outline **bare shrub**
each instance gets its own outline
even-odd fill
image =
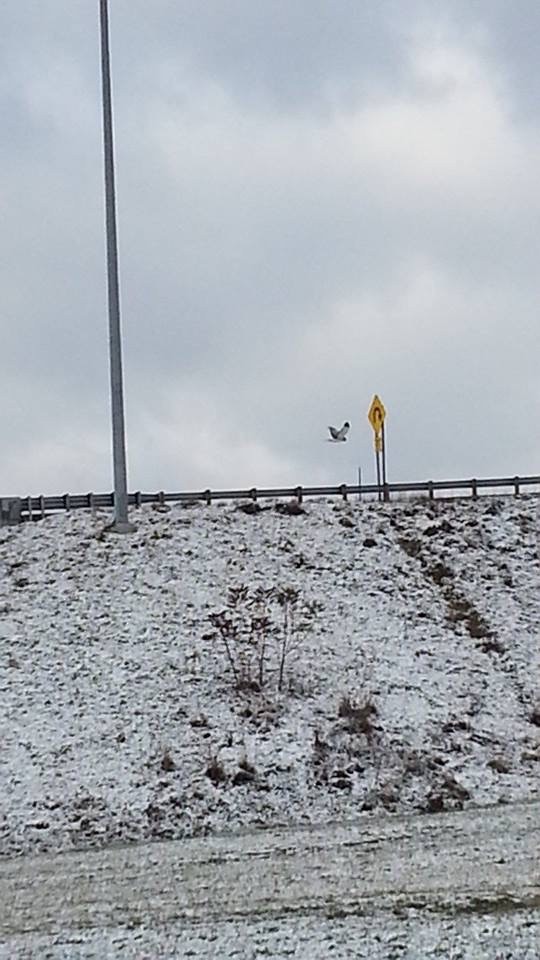
[[[234,786],[242,785],[253,782],[257,776],[257,772],[255,767],[245,756],[239,760],[238,769],[233,778],[232,782]]]
[[[209,619],[222,643],[235,685],[240,690],[260,690],[265,685],[267,665],[267,653],[269,634],[276,629],[270,617],[269,605],[273,592],[259,588],[252,592],[245,585],[230,588],[226,608],[220,612],[210,614]]]
[[[347,731],[354,734],[363,734],[368,738],[374,733],[373,719],[377,714],[377,709],[371,698],[367,695],[361,702],[356,702],[345,694],[341,699],[338,708],[338,717],[344,721],[344,726]]]
[[[277,687],[280,692],[282,690],[285,667],[287,657],[296,639],[296,617],[298,608],[299,596],[299,592],[296,588],[290,587],[285,587],[276,591],[275,596],[277,602],[281,610],[282,616],[282,625],[281,634],[278,641],[279,654]]]
[[[206,776],[215,784],[223,783],[227,778],[226,772],[221,762],[215,756],[211,757],[206,769]]]
[[[540,727],[540,703],[535,705],[530,713],[528,718],[530,723],[535,726]]]
[[[160,767],[162,771],[167,772],[172,772],[176,767],[176,765],[169,751],[170,750],[165,750],[160,763]]]
[[[210,614],[209,620],[216,632],[206,635],[207,639],[217,638],[221,643],[237,690],[247,692],[260,692],[273,681],[279,692],[284,689],[287,664],[293,651],[297,648],[302,633],[309,625],[319,610],[318,604],[301,600],[299,590],[290,586],[251,589],[243,584],[229,589],[226,607],[221,611]]]

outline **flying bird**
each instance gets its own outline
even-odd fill
[[[347,421],[345,421],[342,427],[339,429],[329,425],[328,429],[330,433],[330,442],[334,441],[337,442],[342,441],[346,441],[348,432],[351,424]]]

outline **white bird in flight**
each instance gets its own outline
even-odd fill
[[[339,429],[329,425],[328,429],[330,433],[330,442],[346,441],[348,432],[351,424],[347,421],[345,421],[342,427]]]

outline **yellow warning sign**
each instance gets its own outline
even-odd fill
[[[368,418],[374,431],[376,440],[380,437],[386,415],[385,407],[379,397],[375,395],[370,406],[368,413]]]

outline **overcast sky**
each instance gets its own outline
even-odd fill
[[[208,487],[355,482],[358,464],[369,482],[375,475],[368,405],[377,392],[387,407],[389,477],[396,480],[539,473],[540,112],[539,81],[540,5],[537,0],[161,0],[110,0],[129,489],[190,489]],[[5,0],[0,6],[0,199],[0,259],[1,495],[111,490],[108,348],[104,235],[98,0]],[[325,442],[326,426],[351,421],[350,440],[340,445]]]

